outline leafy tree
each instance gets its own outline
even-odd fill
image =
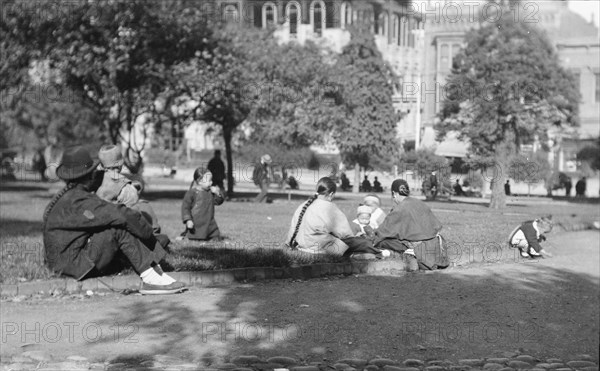
[[[577,160],[582,161],[588,164],[591,169],[595,171],[600,170],[600,138],[598,138],[595,144],[589,145],[581,149],[577,154]]]
[[[538,140],[545,142],[549,128],[577,125],[579,94],[571,74],[561,67],[556,53],[546,35],[524,23],[515,22],[509,17],[503,17],[500,21],[469,32],[466,36],[466,46],[454,59],[452,72],[448,79],[447,92],[439,117],[442,121],[436,127],[440,141],[451,131],[457,131],[461,139],[469,139],[471,154],[492,165],[488,170],[489,174],[494,173],[492,180],[492,194],[490,208],[503,208],[506,203],[503,187],[511,158],[518,153],[521,144]]]
[[[394,76],[392,70],[385,63],[375,44],[373,36],[368,30],[355,28],[351,32],[351,40],[343,49],[334,67],[333,80],[340,88],[336,95],[335,108],[327,119],[333,124],[332,135],[341,153],[344,162],[355,167],[355,176],[353,192],[357,192],[360,181],[359,167],[367,168],[374,157],[381,157],[394,158],[398,156],[399,143],[395,140],[396,134],[396,125],[399,118],[394,111],[392,101]]]
[[[171,73],[173,65],[189,58],[206,48],[209,32],[203,22],[190,23],[185,11],[168,6],[161,2],[130,1],[90,2],[81,0],[76,2],[60,3],[48,1],[36,2],[36,6],[59,10],[59,16],[46,16],[57,13],[39,11],[34,18],[42,17],[42,20],[30,19],[27,11],[16,14],[16,23],[32,37],[33,42],[27,37],[14,36],[11,40],[20,47],[33,50],[16,59],[8,68],[9,72],[37,61],[49,61],[49,68],[60,72],[62,83],[82,97],[82,102],[99,116],[111,141],[115,143],[127,142],[126,165],[135,173],[143,162],[139,155],[145,146],[135,146],[136,139],[133,132],[139,120],[149,120],[155,110],[155,101],[173,81]],[[4,76],[4,70],[0,69],[0,76]]]

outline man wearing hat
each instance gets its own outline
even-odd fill
[[[43,221],[43,233],[46,262],[50,268],[57,272],[80,280],[105,274],[114,268],[114,259],[119,251],[124,255],[142,280],[142,286],[140,290],[141,294],[165,294],[179,292],[185,289],[185,285],[176,281],[162,271],[159,263],[166,255],[164,248],[169,241],[159,241],[153,233],[151,225],[146,222],[141,214],[122,205],[106,202],[93,193],[98,188],[103,174],[97,170],[99,161],[94,161],[87,150],[82,147],[73,147],[64,151],[62,161],[56,172],[58,177],[66,182],[66,187],[56,194],[44,212]]]
[[[255,166],[253,173],[253,178],[254,184],[258,186],[261,190],[254,200],[254,202],[269,202],[268,195],[268,188],[270,181],[269,175],[270,171],[270,166],[269,166],[272,162],[271,156],[269,154],[265,154],[260,158],[260,163]]]

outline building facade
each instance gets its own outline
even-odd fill
[[[303,45],[308,39],[339,54],[350,39],[349,27],[356,24],[366,25],[374,35],[376,44],[384,59],[391,67],[398,78],[396,86],[401,87],[403,82],[419,80],[423,69],[424,57],[424,24],[420,15],[415,11],[411,0],[214,0],[210,2],[210,12],[227,21],[262,28],[275,27],[274,35],[281,42],[297,42]],[[419,132],[417,128],[421,121],[421,104],[416,95],[402,94],[400,87],[393,96],[394,108],[403,115],[397,126],[398,138],[403,142],[417,139]]]
[[[581,96],[579,107],[580,127],[566,132],[550,133],[551,140],[548,144],[551,149],[549,158],[558,171],[578,171],[576,156],[578,151],[600,135],[600,46],[598,28],[568,8],[568,1],[564,0],[525,2],[507,16],[518,17],[522,21],[545,31],[554,45],[563,66],[575,74]],[[491,6],[486,10],[485,3],[469,1],[448,1],[436,0],[427,2],[424,7],[425,35],[425,60],[421,98],[423,102],[423,118],[422,125],[424,146],[437,146],[437,154],[448,157],[464,157],[467,151],[467,145],[451,137],[442,143],[435,143],[433,126],[436,121],[436,114],[440,111],[443,98],[443,87],[452,65],[452,59],[463,45],[465,35],[469,30],[478,28],[498,15]],[[525,150],[535,150],[540,145],[533,143],[526,146]],[[474,2],[480,6],[474,8]]]

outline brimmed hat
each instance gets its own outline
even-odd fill
[[[98,156],[103,167],[106,168],[118,167],[122,166],[124,162],[122,154],[121,148],[115,145],[105,145],[100,148]]]
[[[364,214],[369,214],[369,216],[372,212],[372,211],[371,207],[364,205],[362,205],[357,208],[357,215]]]
[[[59,178],[63,180],[73,180],[84,176],[90,173],[97,168],[99,161],[97,160],[93,160],[89,152],[84,148],[80,146],[68,148],[64,151],[61,163],[57,168],[56,173]]]
[[[261,157],[261,161],[267,164],[271,164],[272,163],[272,159],[270,155],[268,154],[266,154]]]

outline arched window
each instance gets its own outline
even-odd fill
[[[378,17],[377,28],[377,34],[382,36],[386,36],[389,34],[388,27],[388,13],[386,12],[381,12]]]
[[[341,15],[341,27],[344,28],[348,25],[351,25],[353,22],[353,15],[352,8],[351,4],[347,2],[343,2],[341,5],[340,11]]]
[[[310,23],[312,26],[314,34],[321,36],[326,24],[325,12],[326,8],[325,7],[325,3],[321,0],[314,0],[310,5]]]
[[[223,9],[223,18],[225,22],[235,22],[235,23],[239,22],[239,13],[236,5],[234,4],[227,4]]]
[[[300,4],[295,1],[286,4],[286,17],[289,24],[289,32],[292,37],[296,37],[298,32],[298,26],[300,23]]]
[[[400,28],[399,45],[402,46],[406,46],[407,26],[407,19],[404,15],[403,17],[402,15],[400,23]]]
[[[276,6],[273,2],[268,2],[263,5],[262,10],[262,22],[263,28],[266,28],[271,27],[277,24],[277,15]]]
[[[408,20],[408,34],[409,32],[408,39],[408,47],[414,47],[414,40],[415,36],[414,29],[414,19],[411,17],[409,17]]]
[[[392,36],[392,42],[397,45],[398,41],[399,27],[399,19],[398,15],[394,15],[393,17]]]

